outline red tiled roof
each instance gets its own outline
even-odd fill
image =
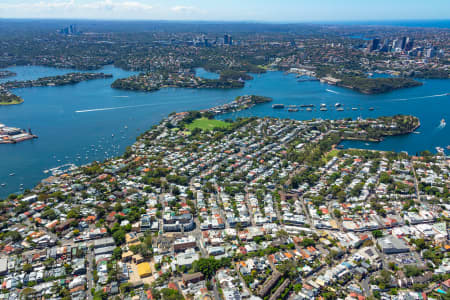
[[[178,289],[175,283],[171,282],[168,284],[168,287],[169,289],[178,290]]]

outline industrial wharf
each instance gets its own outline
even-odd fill
[[[27,133],[27,131],[22,129],[13,127],[9,127],[3,124],[0,124],[0,144],[13,144],[21,142],[27,140],[38,138],[36,135],[32,134],[31,129],[29,129]]]

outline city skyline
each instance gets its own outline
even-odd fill
[[[37,2],[30,0],[7,0],[0,2],[0,18],[25,18],[78,19],[142,20],[185,20],[196,21],[200,20],[211,21],[254,21],[277,22],[364,21],[403,20],[420,20],[431,19],[448,20],[450,16],[446,12],[450,11],[450,2],[441,0],[419,1],[410,1],[400,0],[395,2],[384,0],[368,3],[364,1],[347,0],[341,1],[324,0],[319,2],[285,0],[277,2],[266,2],[251,0],[243,2],[232,0],[222,3],[214,1],[198,0],[171,0],[167,1],[153,0],[131,0],[127,1],[111,0],[42,0]]]

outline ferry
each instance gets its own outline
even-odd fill
[[[446,126],[446,122],[445,119],[442,119],[440,123],[440,127],[442,128]]]

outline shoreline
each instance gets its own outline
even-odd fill
[[[113,63],[109,63],[101,66],[97,68],[76,68],[69,66],[57,66],[42,64],[25,64],[21,65],[13,64],[2,67],[0,67],[0,71],[2,69],[13,67],[43,67],[52,68],[60,70],[73,70],[77,72],[81,72],[98,71],[110,66],[127,72],[142,72],[134,69],[128,69],[117,66]],[[364,95],[379,95],[389,93],[397,90],[423,86],[422,80],[450,80],[448,77],[444,78],[436,77],[418,77],[404,77],[406,78],[414,80],[421,83],[420,85],[396,88],[388,91],[384,91],[379,93],[370,92],[362,90],[358,90],[358,87],[335,84],[326,83],[331,86],[341,87],[355,91]],[[190,87],[170,86],[172,85],[165,86],[161,86],[160,88],[149,90],[142,90],[126,89],[114,87],[111,86],[111,88],[119,90],[142,92],[153,92],[158,91],[164,88],[180,88],[203,89],[236,89],[245,87],[245,83],[249,80],[245,80],[243,87]],[[272,69],[265,67],[267,68],[263,68],[266,72],[256,73],[246,72],[249,74],[255,74],[259,75],[270,72],[278,72],[287,73],[287,71],[280,69]],[[313,77],[316,79],[314,81],[318,81],[322,82],[320,77]],[[198,68],[202,68],[209,72],[212,72],[202,67],[194,67],[194,69]],[[124,79],[127,77],[115,79],[117,80]],[[17,77],[17,73],[13,72],[15,75],[12,75]],[[288,73],[289,74],[296,74],[294,73]],[[218,73],[216,70],[214,73]]]
[[[161,117],[163,116],[160,116],[157,121],[154,122],[156,122],[160,121],[162,118]],[[198,92],[194,92],[194,96],[196,93]],[[211,106],[211,104],[208,104],[208,106]],[[275,72],[280,72],[278,71],[273,71]],[[292,115],[291,118],[294,118]],[[27,147],[28,147],[28,145],[24,146]],[[429,149],[432,150],[432,148]],[[41,141],[36,141],[39,142]],[[279,73],[279,74],[280,74],[281,73]],[[277,74],[277,76],[278,76],[278,75]],[[287,81],[287,78],[286,79]],[[283,78],[283,80],[284,80],[284,79]],[[102,84],[103,86],[103,83]],[[230,100],[231,100],[231,99],[230,98]],[[142,127],[141,126],[141,128],[142,128]],[[98,160],[98,159],[97,158],[97,160]],[[89,163],[90,163],[90,162],[89,161]]]

